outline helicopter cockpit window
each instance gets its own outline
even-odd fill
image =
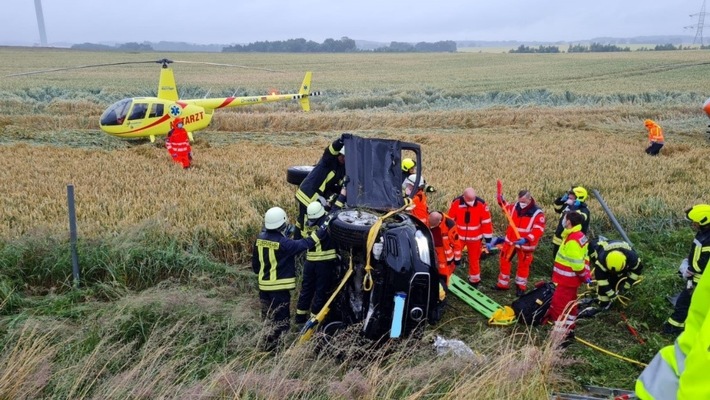
[[[164,104],[160,103],[155,103],[151,105],[150,113],[149,114],[149,118],[154,118],[163,116],[164,112]]]
[[[128,118],[130,120],[134,120],[141,119],[145,118],[148,108],[148,105],[145,103],[134,103],[133,107],[130,114]]]
[[[117,102],[112,105],[105,111],[100,120],[101,125],[107,126],[116,125],[122,125],[126,116],[131,103],[132,99],[128,98]]]

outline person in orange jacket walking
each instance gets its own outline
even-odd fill
[[[480,263],[480,259],[483,241],[485,241],[488,250],[490,251],[493,230],[492,226],[490,209],[486,203],[482,198],[478,197],[474,189],[469,187],[465,189],[462,195],[455,198],[452,202],[449,209],[448,214],[455,222],[463,245],[467,247],[468,251],[468,283],[477,288],[481,282]],[[457,254],[457,258],[461,259],[461,254]]]
[[[177,116],[172,123],[172,128],[168,134],[166,143],[166,147],[174,161],[181,164],[185,169],[190,168],[191,164],[192,156],[191,146],[189,142],[189,137],[187,132],[184,128],[183,118]]]
[[[461,262],[461,253],[463,245],[458,232],[456,222],[447,215],[437,211],[434,211],[428,214],[428,225],[431,231],[437,258],[439,275],[445,279],[446,287],[448,287],[449,280],[455,269]]]
[[[648,131],[649,145],[645,151],[648,154],[653,156],[658,155],[661,149],[664,145],[664,138],[662,129],[657,123],[647,118],[644,122],[645,126]]]
[[[503,246],[500,253],[500,270],[497,283],[492,289],[501,290],[508,290],[510,286],[510,281],[513,256],[518,255],[518,266],[515,279],[516,289],[516,295],[521,296],[526,292],[530,266],[533,260],[533,255],[538,243],[544,232],[545,226],[545,216],[543,210],[538,206],[528,190],[521,190],[518,194],[517,202],[513,204],[506,202],[502,195],[498,196],[497,201],[511,217],[512,223],[507,228]]]

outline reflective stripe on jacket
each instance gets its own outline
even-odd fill
[[[504,207],[508,210],[519,233],[521,238],[527,238],[527,244],[520,246],[521,250],[530,252],[534,251],[540,239],[544,233],[545,225],[545,219],[544,212],[535,203],[533,199],[525,209],[521,209],[518,203],[512,204],[508,203],[504,203]],[[518,240],[512,227],[508,225],[505,238],[506,243],[511,244]]]
[[[594,271],[594,277],[597,282],[597,291],[600,302],[608,302],[615,298],[617,290],[622,288],[611,287],[610,278],[617,277],[627,277],[623,285],[623,289],[628,290],[636,282],[640,279],[643,267],[637,254],[626,241],[612,240],[610,241],[601,241],[590,244],[588,250],[591,266]],[[626,263],[623,269],[619,272],[609,270],[607,266],[607,255],[612,251],[620,251],[626,258]]]
[[[453,200],[450,206],[448,214],[451,218],[455,220],[461,240],[466,241],[479,241],[483,239],[491,240],[493,231],[491,219],[491,214],[488,206],[484,200],[476,196],[472,206],[468,205],[462,195]]]
[[[710,381],[707,376],[707,372],[710,368],[710,278],[706,277],[701,279],[694,292],[685,324],[685,328],[673,345],[662,348],[640,375],[636,382],[636,393],[639,398],[644,400],[653,399],[710,399]]]
[[[647,125],[648,135],[649,141],[654,142],[660,143],[664,143],[664,138],[663,134],[662,129],[658,124],[654,123],[652,125],[648,126]]]
[[[443,218],[439,225],[431,230],[438,258],[440,260],[444,259],[449,262],[461,259],[462,245],[455,221],[447,215],[443,213]]]
[[[310,203],[317,200],[319,195],[327,198],[332,194],[340,191],[341,181],[345,174],[345,167],[338,161],[339,151],[343,148],[343,143],[339,138],[326,148],[321,158],[314,168],[301,183],[296,194],[296,199],[302,204],[307,207]]]
[[[579,206],[569,205],[562,201],[562,197],[558,197],[553,203],[553,207],[556,213],[562,214],[566,211],[579,213],[584,217],[584,221],[582,223],[582,232],[587,234],[590,221],[590,212],[585,202],[581,202]],[[563,215],[561,215],[558,222],[552,241],[554,244],[559,246],[562,242],[562,231],[565,229],[562,223],[563,219]]]
[[[320,241],[315,233],[303,239],[295,240],[288,238],[276,230],[264,230],[258,236],[253,249],[252,264],[253,271],[258,274],[259,289],[263,291],[271,291],[295,289],[296,277],[295,256],[313,246]]]
[[[710,228],[705,228],[697,233],[692,243],[688,259],[689,263],[689,271],[693,273],[693,281],[697,284],[700,280],[701,277],[710,264]]]
[[[336,246],[331,236],[328,232],[320,241],[316,242],[315,246],[309,249],[306,254],[306,260],[315,262],[336,260],[337,258]],[[311,227],[306,227],[305,231],[307,235],[310,235],[319,229],[320,225],[327,216],[324,216],[319,219],[318,223]]]
[[[553,269],[552,281],[558,285],[570,287],[578,287],[584,280],[590,276],[589,271],[589,260],[587,254],[587,238],[581,231],[581,225],[577,225],[569,229],[563,230],[563,241],[555,257]]]

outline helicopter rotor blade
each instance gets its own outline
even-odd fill
[[[140,61],[120,62],[112,63],[96,64],[70,67],[50,69],[46,70],[32,71],[28,72],[6,75],[3,77],[10,77],[31,75],[38,74],[54,72],[70,70],[90,68],[98,67],[111,66],[121,65],[136,64],[157,63],[170,62],[169,60],[160,60],[156,61],[154,60],[152,61]]]
[[[172,61],[175,63],[198,64],[218,66],[222,66],[233,67],[244,69],[260,70],[270,72],[284,72],[282,71],[258,67],[252,67],[248,66],[231,64],[219,63],[208,62],[192,61],[181,61],[176,60]]]

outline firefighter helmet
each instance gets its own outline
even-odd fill
[[[626,264],[626,257],[622,252],[617,250],[613,250],[608,253],[606,257],[606,265],[609,270],[617,272],[621,272],[624,268]]]
[[[402,160],[402,162],[401,167],[403,172],[409,172],[410,170],[416,166],[416,162],[412,159],[410,158],[406,158]]]
[[[686,218],[691,221],[696,223],[702,226],[710,225],[710,204],[698,204],[686,210]]]
[[[414,186],[416,182],[417,176],[417,174],[412,174],[408,176],[408,177],[405,181],[405,185],[409,185]],[[420,176],[419,187],[424,187],[425,185],[425,180],[423,176]]]
[[[571,194],[575,196],[576,200],[578,200],[581,202],[585,202],[588,197],[588,193],[586,189],[584,187],[580,186],[575,186],[570,190],[569,194]]]
[[[280,228],[287,223],[287,217],[286,213],[282,208],[278,207],[273,207],[266,211],[264,219],[264,224],[266,229],[271,230],[276,230]]]
[[[318,201],[313,201],[315,202],[310,203],[307,208],[307,218],[310,220],[316,220],[325,215],[325,210],[322,204]]]

